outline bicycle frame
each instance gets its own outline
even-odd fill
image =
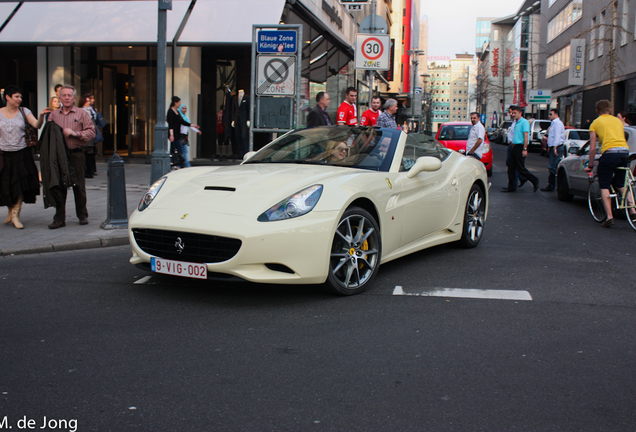
[[[636,231],[636,196],[633,194],[636,186],[636,181],[629,166],[627,167],[618,167],[615,169],[625,171],[623,187],[619,189],[618,194],[613,185],[610,185],[610,198],[613,202],[613,209],[620,210],[624,210],[628,221],[631,227]],[[598,222],[602,222],[606,220],[607,214],[603,205],[602,195],[597,176],[590,175],[590,186],[588,192],[588,203],[589,209],[594,219]]]

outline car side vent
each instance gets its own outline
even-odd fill
[[[286,266],[282,264],[274,263],[265,263],[265,265],[269,270],[286,273],[290,274],[294,274],[295,273],[293,270]]]
[[[206,190],[225,191],[232,192],[236,191],[236,188],[230,187],[211,186],[207,186],[203,189]]]

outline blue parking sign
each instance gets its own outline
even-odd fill
[[[257,36],[257,53],[297,53],[297,32],[293,30],[259,30]]]

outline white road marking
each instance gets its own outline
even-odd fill
[[[419,293],[406,293],[401,286],[396,286],[393,292],[393,295],[413,296],[427,296],[442,297],[463,298],[486,299],[513,300],[529,301],[533,300],[529,292],[518,290],[498,290],[476,289],[448,288],[437,288]]]
[[[145,276],[134,282],[134,284],[143,284],[150,280],[153,277],[151,276]]]

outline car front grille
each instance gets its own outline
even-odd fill
[[[146,229],[137,228],[132,230],[137,245],[145,252],[150,255],[166,259],[199,263],[217,263],[229,260],[237,254],[242,244],[240,240],[231,238],[193,233],[166,230]]]

